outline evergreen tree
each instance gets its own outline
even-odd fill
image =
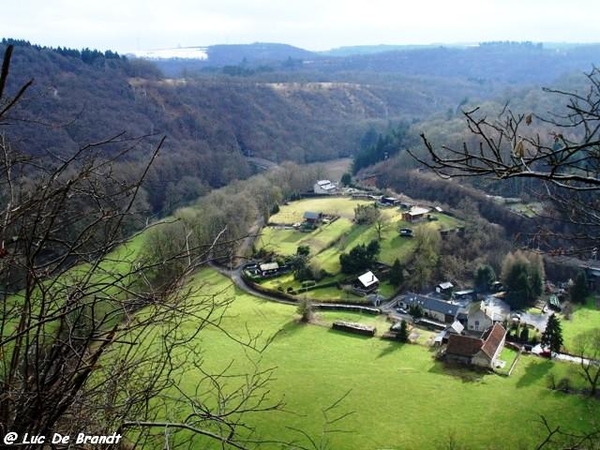
[[[540,296],[543,290],[544,269],[543,265],[543,261],[539,255],[533,252],[526,252],[518,251],[514,253],[510,253],[504,258],[502,270],[502,279],[503,283],[508,290],[507,301],[513,309],[518,309],[534,304],[536,299]]]
[[[489,292],[491,286],[496,280],[496,275],[494,270],[491,266],[487,265],[480,265],[476,270],[474,283],[475,287],[478,292]]]
[[[404,270],[398,258],[396,258],[390,270],[389,275],[389,280],[392,285],[397,287],[401,285],[404,281],[404,277],[403,270]]]
[[[374,263],[380,250],[379,241],[373,240],[366,246],[363,244],[358,245],[350,250],[349,254],[343,253],[339,257],[342,273],[351,274],[357,273],[361,271],[366,270]]]
[[[522,328],[519,337],[521,342],[527,343],[529,339],[529,328],[524,324],[523,323]]]
[[[401,321],[399,332],[398,330],[397,335],[397,340],[404,343],[408,342],[409,335],[407,322],[404,320]]]
[[[541,343],[543,347],[547,347],[553,352],[559,352],[562,346],[563,342],[562,329],[559,318],[553,313],[548,319],[545,330],[542,335],[541,339]]]
[[[584,304],[589,294],[589,290],[587,278],[585,272],[580,271],[575,278],[573,286],[570,289],[571,302]]]
[[[341,184],[344,186],[348,186],[350,185],[352,181],[352,177],[350,173],[344,173],[341,178]]]

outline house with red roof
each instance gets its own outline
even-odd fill
[[[444,358],[446,362],[463,364],[487,368],[494,368],[505,343],[506,331],[502,325],[496,323],[486,330],[481,337],[470,336],[453,334],[449,336],[447,346],[445,350]]]

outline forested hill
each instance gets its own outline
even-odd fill
[[[311,54],[288,46],[251,46],[252,54],[262,58],[282,58],[293,49],[293,54],[271,67],[259,65],[251,57],[235,66],[226,66],[176,79],[167,77],[150,61],[125,58],[113,52],[44,48],[24,42],[3,41],[0,46],[2,53],[9,42],[15,45],[6,94],[13,95],[32,77],[34,83],[2,129],[14,147],[33,155],[41,155],[49,151],[55,154],[69,154],[84,145],[123,133],[129,137],[151,135],[150,145],[136,155],[141,159],[163,135],[167,137],[164,149],[151,170],[146,187],[151,208],[156,214],[167,213],[214,188],[248,176],[252,170],[245,157],[256,156],[279,162],[289,160],[303,163],[354,155],[359,151],[361,139],[368,132],[381,132],[402,122],[422,121],[434,114],[456,112],[467,100],[476,101],[505,91],[508,81],[494,78],[479,79],[462,70],[473,62],[469,57],[461,61],[456,55],[472,55],[447,49],[433,49],[382,53],[344,58],[322,56],[308,61]],[[500,73],[499,67],[514,68],[528,54],[533,65],[518,70],[535,72],[535,55],[552,58],[543,48],[522,44],[481,49],[488,58],[478,60],[484,74]],[[586,58],[573,59],[559,52],[555,74],[573,69],[582,72],[593,64],[595,47],[586,47]],[[238,46],[212,49],[224,60],[233,51],[238,57],[248,50]],[[116,151],[118,146],[106,147],[106,152]]]
[[[122,58],[116,53],[43,48],[16,41],[6,93],[12,95],[31,78],[34,82],[2,130],[15,148],[37,156],[49,151],[58,154],[68,154],[88,143],[100,141],[123,132],[130,137],[148,135],[167,136],[165,148],[153,167],[148,185],[149,200],[155,213],[167,212],[209,190],[249,175],[251,170],[244,156],[263,157],[277,162],[287,160],[309,162],[334,158],[353,154],[366,130],[373,128],[383,129],[391,122],[424,118],[435,112],[456,106],[465,95],[477,95],[478,85],[423,79],[397,79],[382,83],[333,82],[327,81],[297,82],[287,73],[267,79],[236,77],[219,74],[184,80],[167,79],[148,61]],[[0,46],[3,53],[8,41],[4,41]]]
[[[317,74],[337,78],[357,77],[361,74],[392,74],[396,76],[440,77],[476,81],[482,84],[494,82],[515,85],[553,83],[558,77],[577,71],[589,71],[600,59],[600,44],[563,44],[520,42],[488,42],[475,45],[450,46],[440,45],[414,46],[399,46],[389,45],[344,47],[324,52],[310,52],[295,47],[278,44],[220,45],[206,47],[206,59],[173,59],[157,61],[162,70],[172,76],[206,72],[222,71],[242,76],[247,76],[256,72],[268,72],[282,69],[293,70],[296,76],[311,79]]]

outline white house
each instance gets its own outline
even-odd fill
[[[475,302],[468,308],[467,325],[467,329],[471,331],[477,331],[481,332],[491,327],[495,322],[501,322],[504,318],[494,312],[492,308],[487,308],[484,302]]]
[[[314,185],[314,193],[321,194],[331,194],[336,192],[337,190],[337,186],[329,180],[318,180]]]

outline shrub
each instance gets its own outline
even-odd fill
[[[313,309],[312,302],[306,298],[302,298],[299,302],[297,309],[297,313],[301,316],[300,321],[304,323],[307,323],[311,321],[313,317]]]

